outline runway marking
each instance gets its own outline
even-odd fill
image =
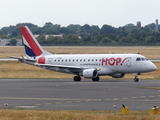
[[[30,100],[45,100],[60,101],[101,101],[102,99],[73,99],[59,98],[32,98],[18,97],[0,97],[0,99],[15,99]],[[130,97],[133,99],[140,98],[155,97],[156,97],[156,96],[152,96],[154,95],[150,96],[146,96],[134,97]],[[127,97],[123,97],[125,98],[118,98],[108,99],[103,99],[106,100],[108,101],[109,100],[115,100],[126,99],[130,99]],[[157,94],[157,98],[159,96],[160,98],[160,95],[158,95]]]
[[[159,102],[160,100],[151,100],[147,99],[145,100],[137,99],[139,100],[133,99],[135,100],[126,100],[129,101],[147,101],[152,102],[150,101],[155,102]],[[124,99],[123,101],[125,101]]]
[[[79,103],[77,102],[83,102],[81,101],[75,101],[75,102]]]
[[[99,101],[103,101],[100,99],[95,100],[93,100],[98,102]]]
[[[129,99],[127,98],[121,98],[124,99]]]
[[[41,105],[43,104],[41,104],[34,104],[38,106]]]
[[[69,102],[64,102],[67,103],[72,103],[72,101],[67,101]]]
[[[17,108],[24,108],[29,109],[37,107],[38,106],[14,106]]]
[[[121,98],[115,98],[112,100],[119,100]]]
[[[148,96],[151,97],[156,97],[154,96]]]
[[[139,98],[137,97],[130,97],[133,98]]]
[[[44,103],[47,105],[53,104],[51,103]]]
[[[28,100],[47,100],[52,101],[50,100],[55,101],[62,101],[60,102],[49,103],[45,103],[41,104],[42,103],[33,104],[36,106],[46,105],[61,104],[69,104],[73,103],[88,102],[93,102],[108,101],[116,101],[118,100],[123,101],[127,101],[125,100],[130,101],[143,101],[145,100],[143,99],[141,100],[141,98],[148,98],[160,97],[160,95],[153,96],[153,95],[151,96],[145,96],[133,97],[127,98],[129,97],[120,98],[104,99],[68,99],[64,98],[66,99],[60,98],[31,98],[15,97],[0,97],[0,99],[13,99]],[[152,100],[146,99],[145,101],[160,101],[160,100]]]
[[[111,99],[104,99],[105,101],[109,101]]]
[[[68,100],[74,101],[83,100],[87,100],[85,99],[67,99],[63,98],[65,99],[61,98],[30,98],[16,97],[0,97],[0,99],[16,99],[29,100],[63,100],[67,101]]]
[[[146,98],[146,96],[140,96],[140,98]]]
[[[54,104],[62,104],[62,102],[57,102]]]

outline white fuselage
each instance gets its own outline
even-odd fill
[[[116,73],[139,73],[148,72],[156,70],[156,66],[150,61],[145,58],[144,56],[137,54],[80,54],[74,55],[70,54],[72,55],[54,55],[42,56],[37,58],[37,63],[40,64],[49,64],[65,66],[78,66],[82,68],[83,69],[88,69],[93,68],[97,70],[98,70],[98,75],[110,75]],[[58,71],[59,70],[55,68],[54,71]],[[43,57],[43,61],[42,59]]]

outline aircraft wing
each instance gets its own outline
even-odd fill
[[[61,65],[47,64],[41,64],[35,63],[35,65],[41,67],[45,69],[49,69],[55,71],[69,73],[76,73],[81,72],[85,69],[89,69],[89,68],[77,66],[71,66],[65,65]]]
[[[82,67],[78,66],[73,66],[61,65],[47,64],[41,64],[35,63],[36,66],[48,67],[52,67],[63,68],[67,68],[78,69],[82,69]]]

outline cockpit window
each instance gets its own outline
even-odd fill
[[[143,60],[141,61],[146,61],[146,59],[144,58],[140,58]]]
[[[141,58],[137,58],[136,61],[141,61]]]
[[[148,59],[146,58],[137,58],[136,61],[148,61]]]
[[[145,57],[146,61],[148,61],[147,57],[146,59]]]
[[[146,58],[142,58],[142,61],[148,61],[148,59]]]

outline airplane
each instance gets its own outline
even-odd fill
[[[75,75],[73,79],[75,81],[81,81],[81,77],[92,79],[92,81],[99,81],[99,76],[102,76],[107,75],[112,77],[113,78],[122,78],[126,75],[124,74],[132,73],[135,75],[134,82],[138,82],[139,80],[138,76],[142,73],[154,71],[158,68],[152,63],[152,62],[142,55],[138,54],[64,54],[66,55],[61,54],[57,55],[58,54],[52,54],[44,50],[38,42],[30,30],[27,26],[21,26],[22,37],[26,54],[26,57],[21,56],[20,58],[16,57],[9,56],[10,58],[17,59],[22,62],[28,64],[40,67],[46,69],[58,72],[66,73]]]

